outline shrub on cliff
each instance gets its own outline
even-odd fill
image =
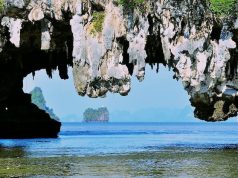
[[[237,0],[210,0],[211,6],[211,10],[219,17],[223,18],[233,14],[235,10],[235,6],[237,2]]]
[[[3,12],[4,8],[4,0],[0,0],[0,14]]]
[[[126,10],[132,10],[130,9],[138,8],[142,11],[144,11],[144,7],[143,7],[145,0],[118,0],[118,4],[123,6]]]
[[[102,32],[103,28],[103,24],[105,19],[105,13],[103,12],[93,12],[92,17],[93,17],[91,26],[90,27],[90,32],[92,35],[96,35],[98,33]]]

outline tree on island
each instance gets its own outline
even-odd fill
[[[109,120],[109,112],[107,108],[105,107],[100,107],[102,108],[94,109],[90,108],[86,109],[83,115],[83,121],[86,122],[108,122]]]

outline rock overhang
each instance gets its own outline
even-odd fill
[[[104,97],[108,91],[127,95],[130,90],[130,78],[133,73],[141,82],[144,77],[146,64],[155,65],[161,63],[175,70],[175,78],[180,79],[191,98],[190,101],[195,108],[195,114],[198,118],[210,121],[220,121],[236,115],[238,110],[237,95],[238,88],[237,71],[237,21],[237,12],[228,18],[224,19],[224,23],[218,23],[209,7],[208,1],[204,0],[182,1],[170,0],[158,1],[152,0],[144,2],[143,8],[126,9],[116,1],[108,0],[99,0],[95,1],[85,0],[61,0],[53,1],[39,0],[35,1],[5,0],[6,7],[1,19],[1,58],[17,61],[20,65],[19,71],[23,70],[23,76],[44,67],[50,75],[52,69],[59,69],[62,78],[67,79],[67,65],[72,65],[75,87],[79,95],[87,95],[91,97]]]

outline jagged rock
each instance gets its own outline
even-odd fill
[[[20,83],[24,76],[39,69],[45,69],[51,78],[51,71],[58,67],[61,78],[67,79],[67,65],[72,65],[74,78],[75,88],[80,95],[87,95],[91,97],[104,97],[108,91],[127,95],[130,90],[130,78],[133,73],[141,82],[144,78],[146,62],[152,65],[161,63],[173,69],[176,78],[181,80],[190,97],[190,101],[195,108],[195,117],[209,121],[220,121],[236,115],[238,110],[237,96],[238,92],[237,51],[238,34],[237,21],[237,14],[236,10],[232,15],[222,19],[222,23],[209,8],[209,1],[203,0],[180,1],[176,0],[148,0],[142,5],[133,9],[124,7],[118,4],[116,0],[57,0],[52,1],[40,0],[21,1],[9,0],[2,16],[0,32],[1,36],[1,59],[0,63],[3,69],[4,76],[1,82],[6,84],[0,91],[0,101],[5,101],[9,96],[5,88],[21,87]],[[19,75],[16,79],[14,75],[10,75],[12,84],[8,84],[6,79],[8,73],[9,62],[18,68]]]
[[[21,46],[20,45],[20,31],[22,27],[21,28],[22,22],[22,20],[20,19],[16,19],[7,17],[3,17],[1,23],[2,26],[4,27],[8,27],[10,35],[10,37],[9,41],[17,47]]]

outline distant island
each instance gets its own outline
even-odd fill
[[[83,122],[108,122],[109,120],[109,112],[107,108],[105,107],[100,107],[102,108],[94,109],[90,108],[86,109],[83,115]]]
[[[54,114],[53,109],[50,108],[46,106],[46,102],[44,97],[43,94],[43,93],[40,87],[36,87],[30,92],[31,96],[31,102],[36,105],[39,109],[43,110],[50,115],[51,118],[55,120],[59,121],[59,118]]]

